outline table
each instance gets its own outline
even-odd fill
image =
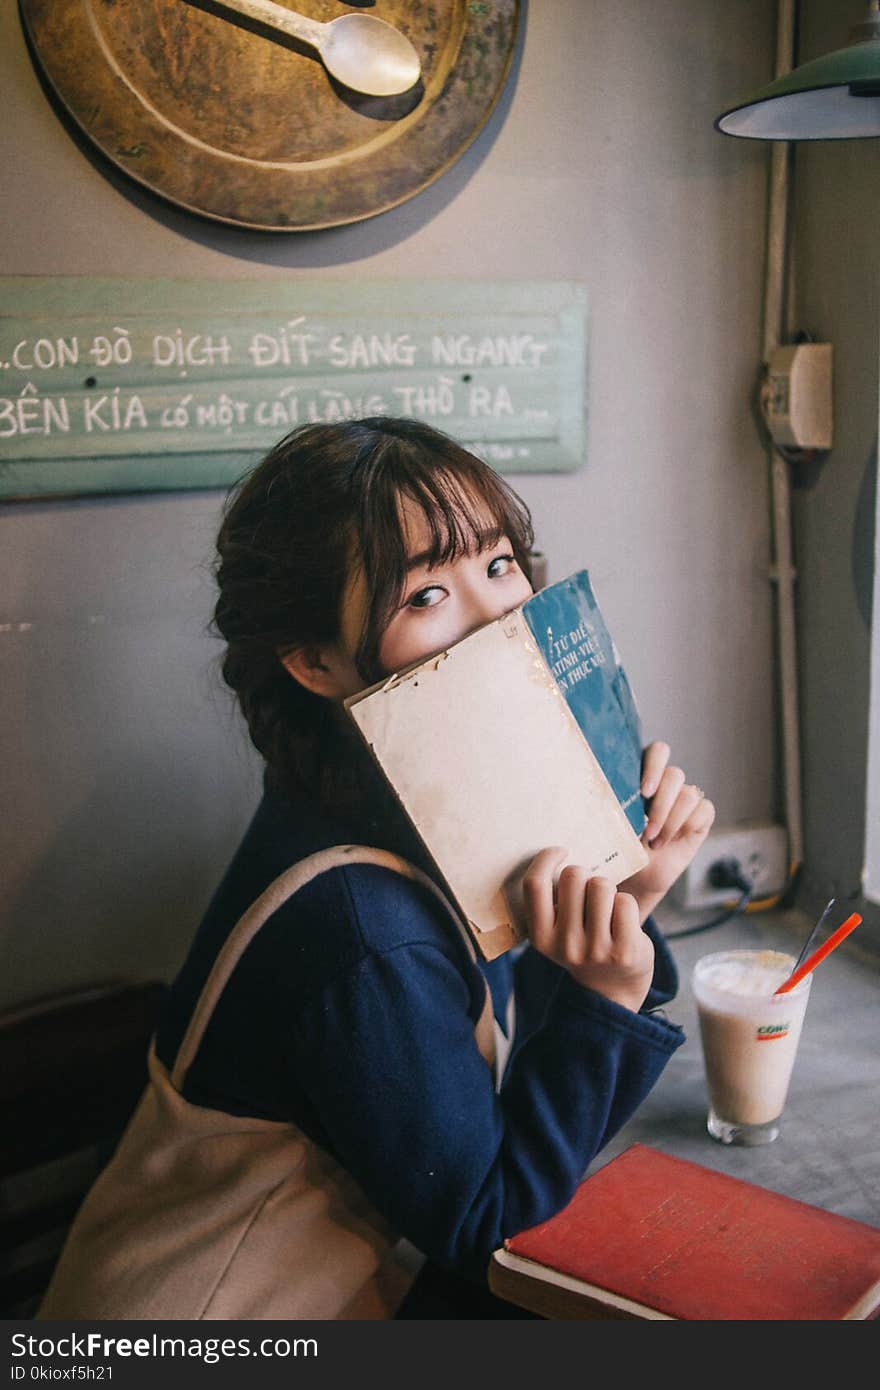
[[[670,943],[682,977],[678,997],[665,1010],[668,1018],[684,1027],[688,1040],[673,1056],[660,1080],[638,1112],[591,1165],[591,1174],[633,1142],[640,1142],[880,1228],[880,956],[858,941],[861,927],[817,968],[778,1140],[767,1146],[752,1148],[725,1146],[711,1138],[706,1129],[706,1090],[696,1011],[689,983],[690,969],[700,955],[724,949],[764,947],[798,954],[812,927],[812,920],[797,909],[743,915],[707,932]],[[662,908],[657,918],[663,930],[670,934],[701,919]],[[850,908],[841,906],[840,921]]]

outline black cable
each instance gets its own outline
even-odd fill
[[[745,890],[736,904],[728,908],[717,917],[707,922],[673,933],[663,932],[666,940],[680,939],[700,933],[721,925],[732,919],[736,915],[743,911],[752,895],[752,889]]]
[[[707,877],[711,885],[718,888],[730,887],[739,889],[741,894],[737,903],[727,908],[718,916],[706,922],[672,933],[664,933],[666,940],[680,939],[704,932],[727,922],[743,911],[753,895],[753,884],[745,875],[738,860],[734,859],[725,859],[713,863],[708,872]]]

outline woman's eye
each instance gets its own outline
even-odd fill
[[[487,573],[490,578],[502,577],[507,574],[515,563],[515,557],[511,554],[505,554],[494,557],[490,562],[487,568]]]
[[[408,601],[408,606],[416,608],[426,608],[435,605],[441,601],[445,593],[442,587],[434,585],[424,588],[416,592]]]

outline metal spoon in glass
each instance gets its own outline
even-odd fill
[[[269,0],[219,0],[221,6],[253,19],[299,40],[316,49],[330,75],[352,90],[374,96],[389,96],[408,91],[419,79],[421,67],[419,55],[409,39],[390,24],[369,14],[344,14],[328,22],[316,21]]]
[[[814,944],[818,939],[819,934],[837,899],[833,896],[826,905],[806,940],[793,968],[792,973],[798,970],[805,960]]]
[[[833,931],[826,941],[804,957],[804,951],[789,977],[774,991],[775,996],[786,993],[794,988],[822,962],[831,952],[837,948],[862,921],[861,915],[854,912],[838,927]],[[817,926],[810,938],[815,939],[816,931],[834,902],[833,898],[823,913]]]

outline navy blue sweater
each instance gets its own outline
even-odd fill
[[[649,923],[656,954],[654,983],[638,1015],[575,983],[567,973],[528,947],[489,963],[474,963],[456,926],[428,890],[382,867],[355,864],[319,875],[273,916],[248,947],[223,993],[185,1083],[187,1099],[229,1112],[292,1121],[346,1167],[393,1228],[431,1258],[470,1277],[483,1278],[491,1254],[507,1236],[547,1218],[566,1204],[594,1156],[629,1117],[652,1088],[684,1034],[653,1010],[675,994],[676,968],[659,932]],[[170,1067],[204,980],[224,940],[242,913],[277,875],[310,852],[341,842],[376,843],[320,817],[311,805],[289,801],[268,789],[212,902],[174,986],[157,1035],[157,1055]],[[489,982],[496,1019],[504,1026],[511,990],[516,996],[516,1031],[500,1090],[477,1048],[473,1029],[485,1001],[484,977]]]

